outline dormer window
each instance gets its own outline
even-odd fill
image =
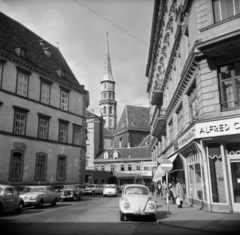
[[[113,154],[113,158],[116,159],[119,157],[119,154],[116,150]]]
[[[25,59],[26,57],[26,49],[20,46],[18,47],[17,48],[16,46],[15,51],[18,57]]]
[[[59,77],[64,78],[65,78],[66,74],[65,70],[63,69],[57,69],[56,72],[57,73]]]
[[[44,47],[44,51],[47,56],[51,57],[51,52],[49,48],[50,47]]]

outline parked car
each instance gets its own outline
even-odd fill
[[[60,191],[60,195],[61,199],[66,200],[66,199],[70,199],[74,201],[79,200],[81,200],[82,194],[83,196],[83,191],[81,189],[79,185],[63,185],[63,189]]]
[[[52,186],[28,186],[24,188],[21,195],[20,196],[24,202],[24,206],[36,206],[37,208],[41,208],[43,204],[52,204],[54,207],[60,199],[60,194],[56,192],[55,191]]]
[[[1,212],[9,210],[15,210],[19,213],[22,213],[24,205],[24,201],[23,200],[20,196],[19,192],[16,187],[8,185],[0,185],[0,212]]]
[[[104,185],[103,191],[103,195],[104,197],[107,196],[115,196],[116,198],[117,194],[117,189],[115,185],[113,184],[106,184],[108,185]]]
[[[122,192],[124,188],[127,184],[124,184],[120,186],[119,191],[120,192]]]
[[[151,199],[148,187],[144,186],[145,185],[133,184],[129,184],[131,185],[126,185],[123,190],[122,195],[119,202],[120,216],[120,220],[123,221],[125,217],[129,217],[134,215],[137,216],[150,216],[148,217],[152,220],[150,221],[156,221],[156,206],[155,201]]]
[[[91,195],[98,194],[102,194],[103,192],[103,185],[89,185],[87,186],[86,186],[84,194],[93,194]]]

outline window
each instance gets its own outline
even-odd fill
[[[109,98],[111,98],[111,93],[109,93]]]
[[[104,93],[104,98],[106,98],[106,93]]]
[[[35,179],[37,181],[41,181],[39,180],[43,181],[46,180],[47,168],[47,155],[43,153],[38,153],[40,154],[37,154],[36,160],[36,164]]]
[[[12,151],[10,166],[10,174],[9,179],[12,180],[22,180],[23,163],[23,153],[18,151]]]
[[[68,133],[68,122],[64,121],[59,121],[59,141],[62,142],[67,143]]]
[[[61,99],[60,104],[60,108],[63,110],[69,111],[68,110],[69,94],[68,92],[61,90],[60,94],[61,98],[59,99]]]
[[[21,47],[16,47],[15,50],[16,54],[21,58],[26,59],[26,54],[27,56],[26,49],[20,46]]]
[[[109,114],[112,114],[112,106],[110,106],[109,109]]]
[[[102,167],[101,165],[101,171],[104,171],[105,170],[103,165]]]
[[[81,136],[82,131],[80,130],[82,130],[81,126],[75,125],[73,123],[73,144],[78,145],[80,145],[82,139]]]
[[[128,171],[131,171],[132,170],[132,166],[130,165],[128,165]]]
[[[240,13],[240,0],[213,0],[213,4],[214,16],[215,23],[216,23],[223,20],[231,17],[236,15]]]
[[[197,90],[195,86],[195,84],[190,91],[188,95],[189,97],[189,107],[190,115],[190,119],[194,119],[194,118],[197,114]]]
[[[221,104],[224,110],[225,109],[229,109],[233,108],[240,107],[240,61],[221,67],[220,66],[219,73],[220,82],[221,100]]]
[[[103,112],[105,115],[106,113],[106,107],[104,105]]]
[[[58,156],[57,169],[57,180],[66,180],[66,171],[67,161],[67,157],[64,155],[60,155]]]
[[[114,165],[111,165],[111,172],[115,171],[114,170]]]
[[[50,116],[46,116],[42,114],[39,113],[38,115],[39,117],[39,124],[38,137],[41,139],[48,139],[49,127],[49,122]]]
[[[137,171],[140,171],[140,165],[137,165],[136,168]]]
[[[183,117],[184,119],[183,115],[183,111],[182,106],[181,106],[178,111],[177,113],[178,127],[178,133],[180,133],[182,131],[183,127],[183,119],[184,121]]]
[[[121,165],[121,171],[124,171],[124,165]]]
[[[172,142],[174,138],[173,124],[173,122],[172,120],[169,124],[169,128],[170,138],[170,142]]]
[[[30,111],[25,109],[24,109],[16,107],[15,105],[14,108],[14,118],[13,133],[16,134],[21,135],[25,135],[26,129],[27,112]]]
[[[97,171],[98,170],[98,166],[94,166],[94,170]]]
[[[18,71],[17,76],[17,89],[16,93],[19,95],[26,97],[28,96],[28,87],[29,77],[28,75],[23,73],[20,71]]]
[[[112,125],[112,120],[110,118],[109,123],[109,127],[113,126]]]
[[[41,95],[40,100],[41,102],[46,104],[50,104],[50,94],[51,88],[50,84],[42,81],[41,84]]]

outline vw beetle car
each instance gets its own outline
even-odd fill
[[[8,185],[0,185],[0,213],[4,211],[11,210],[15,210],[19,213],[22,213],[24,205],[24,202],[20,196],[18,191],[15,187]]]
[[[43,204],[52,204],[54,207],[60,199],[60,197],[59,193],[55,192],[55,191],[52,187],[48,186],[28,186],[23,189],[22,194],[20,194],[20,196],[24,201],[24,206],[36,206],[37,208],[41,208]]]
[[[108,184],[104,186],[103,190],[103,194],[104,198],[106,196],[113,196],[117,197],[117,189],[115,185],[113,184]]]
[[[149,216],[150,220],[155,222],[156,220],[156,206],[155,202],[151,199],[148,187],[144,185],[134,184],[129,184],[131,185],[127,185],[123,188],[122,195],[119,202],[120,214],[120,220],[123,221],[125,217],[136,216]]]

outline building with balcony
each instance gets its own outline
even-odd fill
[[[85,128],[86,110],[89,104],[89,96],[87,92],[74,75],[58,48],[52,45],[19,23],[0,12],[0,116],[0,183],[14,185],[35,185],[39,184],[44,185],[75,184],[84,183],[85,179],[85,157],[86,145]]]
[[[165,180],[165,173],[161,169],[161,163],[163,159],[169,159],[174,165],[168,179],[175,181],[179,178],[183,180],[186,186],[186,195],[188,203],[202,209],[218,212],[240,212],[240,68],[240,14],[239,1],[217,0],[172,0],[160,1],[156,0],[153,13],[153,17],[150,46],[146,72],[148,78],[147,89],[151,106],[150,110],[151,142],[151,152],[152,160],[157,160],[159,164],[154,176],[154,181]]]

